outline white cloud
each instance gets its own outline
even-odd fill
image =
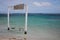
[[[33,2],[33,5],[43,7],[50,7],[52,4],[48,2]]]

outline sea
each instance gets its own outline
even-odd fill
[[[27,31],[27,38],[29,38],[29,40],[60,40],[60,14],[49,14],[35,13],[30,13],[28,14],[28,18]],[[14,14],[13,12],[11,15],[10,13],[10,20],[9,18],[10,26],[10,30],[7,30],[8,26],[7,18],[7,14],[0,14],[0,36],[6,36],[10,35],[10,36],[14,35],[19,36],[24,36],[24,32],[25,22],[25,14],[21,14],[17,13]]]

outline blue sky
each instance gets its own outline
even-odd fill
[[[0,13],[7,13],[8,9],[8,6],[19,4],[21,3],[21,1],[23,2],[22,3],[28,4],[29,9],[29,13],[60,13],[60,0],[5,0],[0,0]],[[21,13],[26,12],[24,10],[20,10],[14,11],[16,10],[10,10],[10,12],[15,13]]]

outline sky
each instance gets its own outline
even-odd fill
[[[7,13],[8,11],[8,6],[11,6],[16,5],[22,3],[29,5],[28,6],[28,12],[31,13],[60,13],[60,0],[0,0],[0,13]],[[12,10],[11,8],[10,12],[13,13],[24,13],[25,12],[25,8],[24,10]]]

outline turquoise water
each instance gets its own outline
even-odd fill
[[[30,38],[34,38],[34,40],[41,39],[43,40],[43,39],[46,39],[47,40],[51,39],[51,40],[54,40],[54,39],[59,40],[60,39],[60,16],[59,15],[30,15],[28,16],[28,34]],[[24,25],[25,25],[25,16],[24,15],[14,15],[14,16],[10,16],[10,26],[13,27],[17,28],[17,31],[19,28],[24,28]],[[0,34],[3,34],[7,32],[8,33],[6,29],[7,29],[7,17],[6,16],[2,16],[0,17],[0,30],[4,29],[5,30],[4,32],[0,31]],[[16,30],[11,31],[9,33],[15,34],[16,33],[16,34],[20,34],[19,30],[17,33]],[[21,34],[24,33],[22,32]],[[4,28],[5,28],[5,29]],[[5,31],[6,31],[6,32]],[[36,39],[35,39],[36,38]]]

